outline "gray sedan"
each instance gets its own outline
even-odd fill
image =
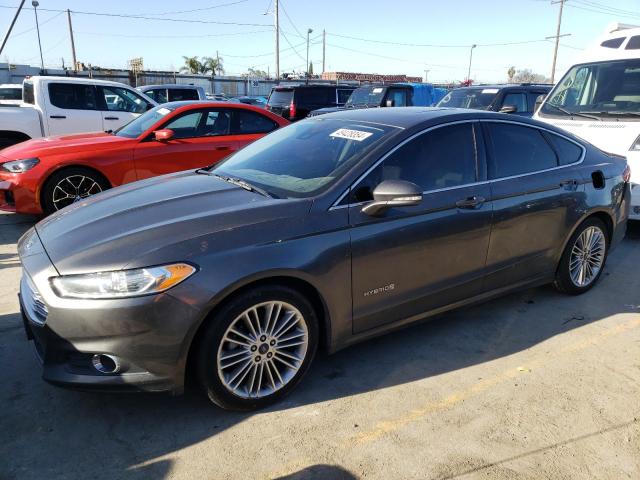
[[[389,108],[348,111],[311,118],[277,131],[248,146],[215,167],[181,172],[126,185],[78,202],[41,221],[19,241],[19,252],[24,269],[20,292],[25,328],[43,365],[43,379],[58,385],[81,388],[183,392],[186,374],[192,374],[212,401],[224,408],[248,410],[262,407],[288,394],[306,374],[319,346],[330,352],[442,312],[521,288],[550,283],[568,294],[583,294],[597,283],[609,252],[624,236],[629,206],[629,169],[624,158],[606,154],[562,130],[530,120],[487,112],[417,108]]]

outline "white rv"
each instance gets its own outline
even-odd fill
[[[640,26],[615,23],[609,26],[601,37],[581,54],[549,94],[533,117],[562,128],[588,141],[602,150],[627,157],[631,170],[632,195],[630,219],[640,220]]]

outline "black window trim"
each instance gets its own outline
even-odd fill
[[[578,142],[566,136],[546,128],[507,120],[481,119],[483,120],[479,120],[483,125],[487,123],[503,123],[512,124],[524,127],[535,129],[541,132],[546,132],[560,137],[567,140],[581,148],[582,153],[578,161],[564,165],[559,165],[555,167],[514,175],[492,179],[488,179],[489,183],[497,182],[546,172],[574,166],[581,164],[583,162],[586,155],[586,147]],[[543,133],[542,137],[554,153],[559,164],[559,157],[555,148],[549,144]],[[490,134],[484,128],[486,137]],[[488,152],[486,152],[487,163],[489,160]],[[485,138],[485,145],[487,142]]]
[[[328,210],[352,207],[366,204],[371,201],[357,202],[340,205],[341,201],[353,190],[376,168],[390,156],[405,145],[411,141],[422,135],[437,129],[454,125],[470,123],[474,127],[480,123],[478,119],[468,119],[438,124],[415,133],[398,144],[380,158],[353,182],[331,205]],[[477,133],[474,128],[474,135],[476,142],[476,172],[478,176],[482,172],[487,173],[486,168],[479,168],[478,163],[484,162],[485,166],[487,161],[485,143],[483,138],[478,138]],[[458,189],[476,185],[483,185],[491,182],[486,179],[461,185],[428,190],[422,192],[423,195]]]
[[[56,80],[48,82],[47,89],[48,103],[57,109],[66,110],[94,111],[102,112],[99,107],[101,106],[100,93],[97,88],[97,85],[93,84],[88,84],[77,82],[54,81]],[[61,107],[54,104],[52,100],[51,89],[53,85],[66,85],[86,87],[90,87],[93,89],[96,106],[92,109],[87,108],[83,108]]]

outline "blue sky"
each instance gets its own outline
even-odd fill
[[[429,81],[452,81],[466,78],[470,44],[479,44],[473,53],[472,76],[476,81],[505,81],[508,67],[527,68],[549,76],[554,45],[543,38],[555,34],[558,6],[547,0],[438,1],[400,0],[281,0],[281,71],[304,70],[306,29],[312,27],[310,54],[316,72],[321,70],[322,48],[320,35],[324,28],[327,32],[326,70],[405,74],[422,76],[427,68]],[[273,15],[264,15],[274,0],[139,0],[133,1],[40,0],[39,16],[45,65],[58,68],[63,60],[69,66],[71,57],[66,14],[44,10],[72,9],[78,60],[103,67],[124,68],[131,57],[143,57],[146,69],[180,68],[183,55],[214,56],[218,50],[228,74],[243,73],[250,67],[275,71]],[[571,64],[571,60],[613,21],[640,24],[640,0],[567,0],[564,11],[562,32],[572,35],[561,39],[557,71],[559,75]],[[33,10],[28,0],[0,60],[38,65],[39,57]],[[0,31],[4,36],[14,10],[0,7]],[[89,15],[78,12],[94,12],[145,16],[151,19],[137,19]],[[16,7],[20,0],[0,0],[0,6]],[[448,46],[414,46],[377,43],[373,41]],[[483,46],[490,43],[529,42],[517,45]],[[252,25],[233,25],[204,22],[226,22]]]

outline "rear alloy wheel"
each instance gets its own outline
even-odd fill
[[[605,263],[608,250],[608,240],[605,225],[599,219],[593,218],[585,221],[574,233],[566,247],[557,272],[555,284],[558,289],[569,294],[580,294],[586,292],[595,284],[602,273]]]
[[[46,214],[50,214],[67,206],[82,200],[90,196],[101,192],[109,188],[108,183],[99,175],[92,171],[80,168],[70,168],[58,172],[51,176],[43,190],[43,207]]]
[[[263,407],[281,398],[294,388],[307,370],[316,351],[318,332],[316,314],[306,298],[296,291],[285,287],[273,286],[260,288],[237,297],[212,319],[202,340],[199,353],[198,366],[200,381],[212,401],[223,408],[239,410],[250,410]]]

